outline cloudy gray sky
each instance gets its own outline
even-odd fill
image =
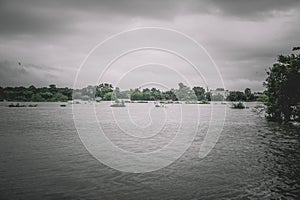
[[[164,47],[178,52],[186,57],[194,57],[193,63],[203,75],[209,88],[220,87],[220,82],[214,80],[221,77],[210,74],[216,72],[205,53],[197,51],[193,45],[179,37],[166,32],[142,32],[116,38],[108,43],[88,58],[89,52],[98,44],[109,37],[122,31],[142,27],[159,27],[176,30],[190,36],[205,48],[217,66],[223,79],[226,88],[232,90],[243,90],[248,86],[254,91],[263,90],[262,83],[266,77],[265,70],[275,61],[275,57],[279,54],[290,53],[293,46],[299,46],[300,40],[300,0],[294,0],[191,0],[181,1],[177,0],[151,1],[144,0],[104,1],[81,1],[77,0],[45,1],[32,0],[22,1],[9,0],[0,2],[0,86],[9,86],[28,85],[45,86],[55,82],[58,86],[73,86],[79,68],[85,58],[87,58],[87,64],[78,77],[81,78],[79,86],[87,84],[96,84],[98,80],[103,80],[118,83],[121,88],[137,87],[151,82],[174,88],[181,79],[188,80],[199,79],[199,75],[190,70],[191,66],[167,52],[159,51],[152,49],[130,54],[121,58],[101,77],[101,73],[109,61],[133,47],[142,47],[146,44],[151,46]],[[143,68],[133,69],[143,63],[147,65]],[[199,84],[206,82],[199,80]],[[198,84],[195,80],[192,84]]]

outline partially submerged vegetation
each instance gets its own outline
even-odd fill
[[[122,100],[123,101],[117,100],[114,102],[114,104],[109,105],[112,107],[126,107],[124,101]]]
[[[264,84],[266,88],[266,92],[265,93],[267,97],[266,102],[266,113],[269,120],[280,122],[300,122],[300,58],[300,54],[293,54],[288,55],[282,55],[278,56],[277,61],[267,72],[268,76]],[[292,51],[296,51],[300,50],[300,47],[295,47]]]
[[[28,105],[16,103],[17,104],[9,104],[8,107],[37,107],[37,104],[30,104]]]
[[[252,111],[257,113],[259,116],[264,117],[266,116],[266,111],[265,113],[266,109],[266,106],[263,104],[259,104],[253,107],[255,108],[252,108]]]
[[[239,103],[232,103],[232,107],[230,108],[237,109],[245,109],[246,108],[244,104],[241,102],[237,102]]]

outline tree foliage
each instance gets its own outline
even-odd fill
[[[92,86],[90,85],[81,89],[61,88],[56,87],[56,85],[52,84],[47,87],[36,88],[35,86],[25,87],[8,87],[4,88],[0,87],[0,101],[6,100],[9,101],[31,101],[35,102],[52,101],[65,101],[75,99],[87,100],[108,101],[120,99],[130,99],[134,101],[158,101],[162,100],[173,101],[211,101],[211,99],[215,101],[221,101],[225,100],[223,95],[212,94],[212,91],[206,91],[202,86],[194,86],[192,89],[182,83],[178,83],[178,88],[165,91],[162,91],[156,88],[133,89],[121,91],[118,87],[114,88],[112,84],[106,83],[102,83],[97,86]],[[253,95],[248,87],[244,93],[239,91],[231,91],[226,100],[231,101],[246,101],[246,93],[251,93],[249,101],[255,100],[257,97],[252,98]],[[215,90],[224,94],[223,87]]]
[[[254,98],[254,96],[251,92],[251,89],[250,88],[246,88],[244,92],[245,96],[245,100],[248,101],[249,101]]]
[[[206,100],[205,92],[206,92],[204,88],[202,87],[197,86],[193,87],[193,90],[196,96],[198,101]]]
[[[277,61],[267,72],[267,78],[264,84],[266,88],[265,93],[267,97],[267,103],[266,101],[268,118],[272,120],[282,122],[282,121],[286,122],[292,120],[299,121],[300,111],[300,54],[291,54],[289,55],[282,55],[278,56]],[[299,47],[295,47],[294,50],[299,50]]]
[[[197,100],[197,96],[196,96],[194,91],[187,86],[182,83],[180,83],[178,84],[179,88],[176,90],[174,90],[174,92],[176,96],[179,101],[195,101]]]
[[[113,86],[111,84],[105,83],[101,83],[100,85],[96,87],[96,92],[95,96],[97,97],[101,97],[103,99],[106,94],[106,93],[113,92]]]
[[[57,101],[64,101],[71,100],[72,98],[72,89],[66,87],[64,88],[57,88],[56,85],[52,84],[48,87],[45,87],[37,88],[33,86],[27,87],[29,88],[23,87],[11,87],[1,88],[0,91],[0,100],[15,101],[20,101],[37,102],[48,101],[52,102]]]
[[[219,93],[211,95],[211,100],[214,101],[224,101],[225,99],[224,95],[223,95]]]
[[[245,101],[246,99],[245,93],[244,93],[240,91],[230,91],[228,97],[227,95],[227,99],[225,100],[230,101]]]

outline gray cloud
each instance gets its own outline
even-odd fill
[[[0,78],[0,84],[3,86],[16,86],[25,84],[26,85],[30,85],[31,81],[34,80],[37,82],[41,82],[42,80],[41,78],[36,76],[30,72],[30,70],[23,66],[18,64],[18,62],[14,62],[2,61],[4,62],[0,62],[0,71],[1,69]]]
[[[297,0],[284,0],[286,1],[278,0],[255,0],[251,1],[243,0],[239,1],[233,0],[211,0],[212,4],[215,8],[217,10],[222,14],[239,18],[242,18],[254,20],[261,20],[262,18],[266,18],[275,16],[283,13],[284,12],[299,8],[300,2]]]
[[[0,85],[3,86],[18,86],[22,85],[25,86],[29,86],[33,84],[37,86],[46,86],[50,84],[59,82],[59,85],[63,85],[61,81],[62,77],[61,78],[59,74],[67,72],[64,70],[55,68],[41,65],[37,65],[17,62],[5,61],[1,61],[0,64],[0,71],[1,69],[0,78]]]
[[[196,0],[178,1],[168,0],[160,1],[156,0],[152,1],[130,0],[124,1],[99,1],[95,0],[85,1],[76,0],[46,1],[33,0],[25,1],[3,0],[0,3],[0,18],[1,34],[8,34],[12,33],[25,34],[37,34],[41,33],[50,34],[71,30],[81,20],[99,20],[99,16],[103,20],[107,20],[118,17],[135,17],[161,19],[169,20],[181,15],[202,14],[210,14],[226,16],[231,16],[242,19],[255,20],[260,20],[266,17],[273,17],[287,11],[299,8],[300,1],[296,0],[257,0],[253,1],[217,0]]]
[[[1,80],[0,85],[26,85],[30,84],[43,85],[53,82],[63,85],[71,86],[74,80],[76,70],[91,48],[111,35],[130,28],[146,26],[155,26],[166,27],[179,30],[192,36],[208,50],[220,68],[226,85],[230,89],[242,89],[249,84],[258,90],[262,90],[262,81],[266,78],[265,69],[273,63],[277,55],[283,53],[289,53],[293,46],[299,46],[299,39],[300,29],[298,28],[300,4],[299,0],[263,0],[249,1],[219,0],[195,0],[179,1],[175,0],[156,1],[135,0],[121,1],[86,1],[72,0],[50,1],[28,0],[30,1],[0,0],[0,64],[1,69],[0,76]],[[20,62],[28,64],[22,69],[13,63]],[[182,45],[183,51],[190,52],[190,48]],[[124,41],[128,43],[133,41]]]

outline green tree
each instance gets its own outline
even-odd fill
[[[106,93],[114,92],[113,91],[113,86],[111,84],[105,83],[101,83],[100,85],[96,87],[96,97],[101,97],[103,99]]]
[[[276,62],[267,72],[267,78],[264,84],[266,88],[265,93],[267,97],[267,102],[266,100],[268,118],[275,121],[282,122],[287,122],[291,120],[299,121],[300,111],[300,54],[293,54],[288,55],[279,55]],[[299,50],[299,47],[297,47],[292,50]]]
[[[51,101],[58,102],[56,101],[62,102],[66,102],[68,99],[69,98],[61,93],[58,92],[54,94],[50,101]]]
[[[58,92],[58,90],[55,84],[51,84],[50,86],[49,84],[49,92],[51,92],[53,94],[57,92]]]
[[[214,101],[224,101],[225,99],[223,95],[219,93],[215,94],[214,93],[211,97],[211,100]]]
[[[143,94],[139,89],[135,89],[131,94],[130,99],[133,100],[143,100]]]
[[[167,100],[178,101],[178,100],[175,94],[174,89],[169,90],[171,91],[166,91],[164,94],[164,98]]]
[[[39,94],[33,94],[31,98],[31,101],[34,102],[42,102],[46,100]]]
[[[0,88],[0,101],[3,101],[4,99],[4,90],[1,86]]]
[[[72,95],[73,99],[81,99],[81,95],[82,97],[81,92],[76,91],[74,92],[73,93],[73,97]]]
[[[155,88],[152,88],[151,91],[151,95],[153,98],[153,100],[161,100],[162,99],[162,95],[160,90]]]
[[[107,92],[109,93],[105,93],[104,97],[101,99],[104,101],[112,101],[117,99],[114,93],[112,92]]]
[[[63,87],[65,88],[59,88],[59,90],[58,91],[64,95],[68,97],[68,100],[72,100],[72,96],[73,90],[67,87]],[[94,99],[94,94],[92,96]]]
[[[246,99],[245,94],[243,92],[239,91],[230,91],[229,94],[226,99],[228,101],[245,101]]]
[[[43,92],[39,94],[46,100],[48,100],[52,98],[53,96],[53,94],[52,93],[48,91],[49,92]]]
[[[36,92],[37,88],[35,86],[31,85],[32,86],[29,86],[28,90],[34,93]]]
[[[118,98],[121,99],[129,99],[130,97],[130,91],[128,90],[124,91],[120,91]]]
[[[183,101],[196,101],[197,99],[197,98],[193,90],[192,90],[187,86],[182,83],[178,83],[179,89],[174,91],[176,96],[178,100]]]
[[[207,101],[211,101],[211,92],[206,92],[205,95],[205,97]]]
[[[116,87],[114,91],[114,93],[117,99],[120,98],[120,88],[118,87]]]
[[[193,87],[193,90],[196,96],[197,96],[197,100],[200,101],[205,100],[205,89],[202,87],[197,86]]]
[[[143,100],[147,100],[146,101],[150,100],[154,100],[154,96],[153,98],[152,93],[150,90],[150,89],[147,88],[143,89],[143,93],[142,91],[143,96]]]
[[[90,86],[90,85],[86,87],[79,90],[77,90],[73,93],[81,93],[80,94],[81,97],[78,98],[82,98],[84,95],[85,100],[87,95],[90,98],[88,99],[93,99],[95,98],[96,88],[95,86]],[[68,91],[67,90],[65,91],[66,90],[61,91],[60,89],[60,92],[69,97]],[[74,94],[72,95],[75,96]]]
[[[250,88],[246,88],[244,92],[246,101],[252,100],[251,99],[251,94],[252,96],[251,89]]]

